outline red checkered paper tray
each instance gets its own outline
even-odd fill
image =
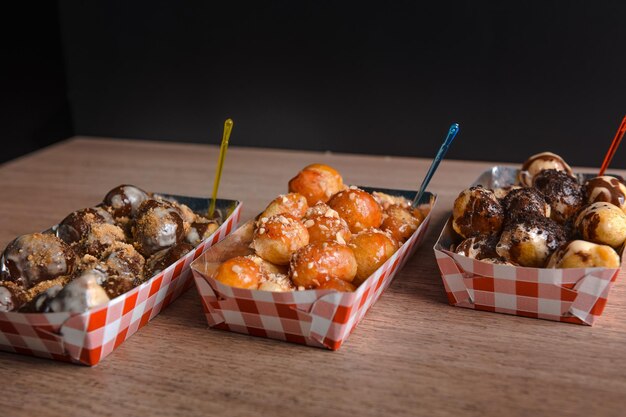
[[[565,269],[520,267],[480,261],[450,251],[451,244],[456,243],[450,217],[434,247],[435,254],[449,302],[452,306],[586,325],[591,325],[602,314],[611,288],[619,273],[619,269],[597,268],[573,268]],[[482,174],[473,185],[480,184],[488,188],[506,187],[515,183],[517,168],[496,166]],[[597,175],[594,174],[578,174],[579,182]]]
[[[429,202],[430,210],[424,221],[409,239],[373,274],[353,292],[339,292],[328,290],[308,290],[288,292],[273,292],[235,288],[224,284],[212,278],[212,274],[222,262],[233,257],[251,254],[249,247],[253,233],[253,221],[249,221],[223,241],[209,250],[193,263],[191,267],[209,326],[214,328],[334,350],[338,349],[393,280],[395,276],[422,241],[426,233],[436,199],[432,194],[426,193],[421,201]],[[380,191],[388,194],[403,196],[413,200],[416,193],[411,191],[374,189],[361,187],[367,191]]]
[[[222,225],[209,237],[203,241],[192,251],[167,268],[142,284],[103,305],[82,313],[34,313],[0,312],[0,349],[16,353],[93,366],[103,359],[127,339],[146,324],[192,285],[190,267],[191,263],[209,248],[224,238],[237,227],[242,203],[236,201],[219,199],[216,208],[226,215]],[[187,205],[194,211],[207,211],[209,199],[160,194],[165,197],[169,197]]]

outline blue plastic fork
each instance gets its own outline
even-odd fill
[[[460,129],[459,123],[453,123],[450,127],[446,137],[444,141],[438,151],[421,185],[418,193],[413,201],[412,206],[414,208],[418,206],[421,199],[427,187],[439,165],[441,161],[442,161],[450,146]]]

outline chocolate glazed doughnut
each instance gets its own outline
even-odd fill
[[[521,188],[510,191],[502,201],[502,205],[504,209],[506,218],[514,218],[524,214],[537,215],[550,218],[551,208],[543,195],[533,188]]]
[[[501,229],[504,219],[504,210],[493,192],[479,185],[462,191],[454,202],[453,213],[453,227],[456,232],[463,237],[466,238],[487,234],[497,234]]]
[[[516,218],[508,219],[496,248],[497,253],[506,259],[522,266],[531,267],[543,267],[551,254],[567,240],[566,232],[562,226],[549,218],[541,216],[524,214]]]
[[[60,276],[68,276],[72,274],[76,261],[76,255],[70,246],[53,234],[36,233],[19,236],[6,247],[2,257],[5,280],[14,282],[23,288],[29,288],[42,281],[53,279]]]
[[[57,229],[57,236],[67,243],[70,244],[78,242],[88,234],[93,224],[102,224],[106,223],[110,224],[114,224],[114,221],[112,217],[107,211],[100,207],[96,207],[92,208],[87,208],[70,213],[67,217],[62,220]]]
[[[121,185],[109,191],[105,197],[103,203],[111,209],[113,216],[118,217],[129,217],[134,216],[142,203],[149,199],[149,194],[137,187],[130,185]]]
[[[609,176],[600,176],[587,181],[584,187],[584,192],[588,203],[607,202],[612,204],[626,211],[626,186],[617,179],[617,178]]]
[[[562,171],[551,169],[540,172],[534,177],[533,186],[542,193],[550,205],[551,209],[550,217],[554,220],[562,224],[571,220],[582,207],[584,202],[582,188],[576,179]]]
[[[146,200],[140,205],[135,222],[132,228],[132,234],[135,241],[135,246],[141,254],[147,257],[160,250],[164,249],[182,241],[185,237],[184,222],[178,210],[170,204],[155,200]]]
[[[526,160],[518,174],[518,180],[521,185],[525,187],[532,187],[534,176],[540,172],[547,169],[553,169],[566,172],[569,176],[574,174],[571,168],[560,156],[550,152],[543,152],[532,156]]]

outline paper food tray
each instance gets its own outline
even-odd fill
[[[476,260],[450,251],[451,244],[455,243],[456,234],[453,230],[450,217],[445,225],[441,234],[434,247],[435,254],[449,302],[452,306],[586,325],[591,325],[602,314],[611,288],[621,269],[597,268],[570,268],[566,269],[544,268],[534,268],[495,264]],[[488,188],[505,187],[514,184],[518,170],[512,167],[502,166],[495,166],[483,173],[472,185],[480,184]],[[576,174],[581,183],[597,174]]]
[[[430,193],[426,193],[420,201],[429,206],[429,213],[414,234],[373,274],[352,293],[326,290],[308,290],[279,293],[230,287],[212,278],[211,274],[222,262],[234,256],[250,253],[248,247],[251,240],[253,224],[250,220],[222,242],[209,250],[192,264],[194,279],[201,298],[208,324],[214,328],[334,350],[338,349],[385,290],[424,238],[429,224],[436,197]],[[417,193],[413,191],[360,187],[368,192],[377,191],[413,199]]]
[[[238,201],[217,199],[217,209],[227,216],[221,226],[209,237],[203,241],[192,251],[167,268],[137,287],[102,305],[83,313],[34,313],[0,312],[0,350],[63,361],[93,366],[108,355],[122,343],[147,323],[192,285],[190,267],[191,262],[212,246],[221,240],[237,227],[242,204]],[[208,210],[209,199],[159,194],[185,204],[195,211],[202,212]]]

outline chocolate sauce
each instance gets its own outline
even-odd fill
[[[622,208],[626,202],[625,187],[617,178],[606,176],[602,176],[591,179],[585,183],[585,194],[587,197],[589,203],[602,202],[608,202]]]

